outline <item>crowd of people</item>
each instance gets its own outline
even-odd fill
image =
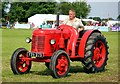
[[[113,26],[108,23],[110,22],[100,21],[94,22],[90,21],[86,23],[86,26]]]

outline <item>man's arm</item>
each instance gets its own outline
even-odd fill
[[[84,26],[80,18],[79,22],[80,26],[78,28],[78,32],[83,31],[84,30]]]
[[[78,32],[85,30],[84,29],[84,27],[82,26],[78,28]]]
[[[63,22],[63,24],[67,24],[68,20],[68,18],[66,18]]]

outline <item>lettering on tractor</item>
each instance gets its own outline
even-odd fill
[[[29,51],[24,48],[20,48],[16,49],[11,58],[11,68],[14,74],[24,74],[29,72],[31,68],[32,62],[45,62],[46,67],[49,69],[50,69],[51,73],[54,78],[59,78],[67,76],[68,73],[70,68],[70,60],[75,61],[80,61],[83,63],[83,67],[85,71],[85,72],[89,73],[98,72],[104,71],[107,63],[108,57],[108,47],[106,39],[99,30],[84,30],[80,36],[77,30],[71,26],[65,25],[59,25],[59,13],[57,16],[58,20],[57,21],[56,29],[50,28],[49,29],[45,28],[46,29],[39,28],[35,29],[32,34],[32,39],[30,38],[26,38],[26,42],[29,43],[31,43],[31,50]]]

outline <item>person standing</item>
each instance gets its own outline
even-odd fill
[[[8,21],[6,22],[7,28],[10,28],[10,22]]]

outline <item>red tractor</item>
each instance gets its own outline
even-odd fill
[[[16,49],[11,58],[11,68],[14,74],[24,74],[29,72],[31,68],[32,62],[32,61],[37,62],[45,62],[46,67],[51,70],[53,78],[59,78],[64,77],[68,74],[70,67],[70,60],[73,61],[81,61],[83,64],[84,69],[86,73],[100,72],[104,70],[107,63],[108,57],[108,47],[106,39],[101,33],[100,31],[96,30],[85,30],[82,32],[78,33],[78,31],[74,28],[70,26],[66,25],[59,25],[59,15],[56,17],[58,17],[56,29],[51,28],[47,29],[38,28],[33,31],[32,35],[32,39],[28,38],[26,38],[26,42],[29,43],[31,42],[31,50],[29,51],[24,48],[20,48]]]

